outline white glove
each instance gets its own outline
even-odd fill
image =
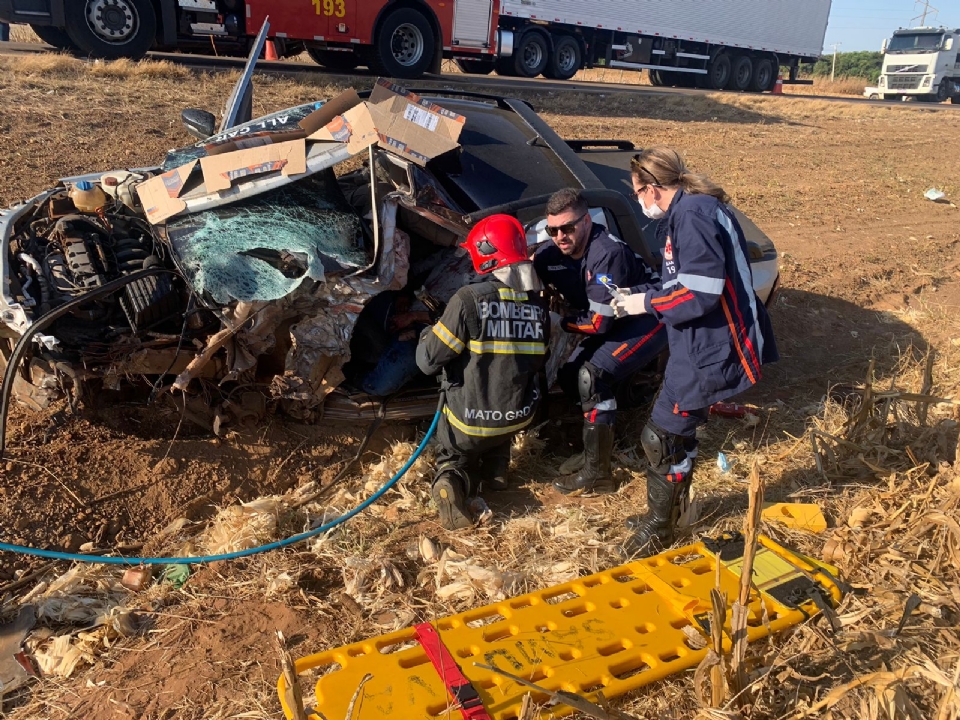
[[[628,315],[637,315],[648,314],[645,305],[645,299],[646,293],[630,294],[622,299],[614,300],[611,305],[617,318],[624,317]]]

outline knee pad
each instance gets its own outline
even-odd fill
[[[653,471],[663,475],[669,473],[671,467],[682,463],[688,458],[684,445],[685,437],[666,432],[651,422],[647,422],[641,434],[641,445]]]
[[[594,409],[601,410],[615,411],[617,407],[612,385],[608,380],[608,374],[587,362],[580,369],[578,375],[578,390],[582,409],[585,413]]]

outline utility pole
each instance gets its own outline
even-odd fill
[[[833,50],[834,48],[832,67],[830,79],[832,83],[834,80],[836,64],[837,56],[837,48],[843,44],[838,42],[833,44]]]
[[[926,22],[925,23],[926,16],[930,13],[937,15],[939,11],[931,6],[928,0],[915,0],[915,7],[921,4],[924,6],[921,14],[911,19],[911,22],[918,20],[920,21],[919,26],[925,26]]]

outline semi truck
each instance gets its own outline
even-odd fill
[[[878,91],[883,99],[891,100],[913,98],[919,101],[943,102],[949,99],[952,103],[960,104],[960,29],[950,29],[942,27],[918,27],[907,29],[902,28],[893,32],[892,37],[884,41],[881,51],[884,55],[881,72],[878,82]]]
[[[439,71],[442,58],[453,58],[464,72],[570,79],[582,68],[606,67],[648,71],[653,84],[697,86],[716,90],[761,91],[772,90],[782,66],[788,68],[789,82],[796,82],[800,63],[816,61],[822,50],[831,0],[806,0],[802,14],[793,0],[611,0],[594,4],[565,0],[0,0],[0,21],[30,24],[41,38],[59,48],[101,58],[140,57],[152,48],[161,49],[244,51],[268,15],[273,39],[280,55],[307,51],[313,59],[330,70],[345,71],[364,64],[383,74],[405,79]]]

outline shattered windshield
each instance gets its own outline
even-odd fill
[[[939,50],[943,38],[943,34],[927,33],[913,33],[915,34],[894,35],[888,46],[887,51],[893,53],[899,52],[903,53],[912,52],[934,52]]]
[[[343,197],[332,172],[321,172],[297,182],[237,203],[173,220],[168,225],[169,238],[180,266],[191,286],[201,296],[223,305],[235,301],[270,301],[282,298],[296,290],[305,280],[322,281],[327,274],[364,267],[369,260],[358,218]]]

